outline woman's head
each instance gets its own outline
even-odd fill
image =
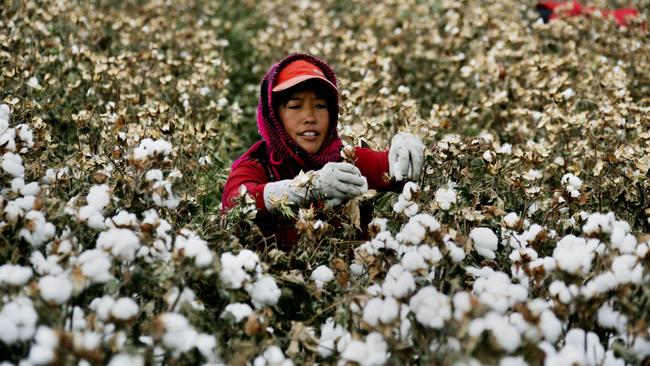
[[[292,54],[272,66],[264,77],[261,86],[257,117],[259,131],[265,143],[272,164],[280,164],[288,159],[292,159],[308,169],[318,168],[331,161],[339,161],[342,144],[337,132],[338,114],[338,93],[336,76],[331,68],[321,60],[308,54]]]

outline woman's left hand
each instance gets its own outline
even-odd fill
[[[399,181],[404,179],[414,181],[418,179],[423,164],[425,147],[421,140],[416,136],[408,133],[399,133],[392,137],[389,153],[389,175]]]

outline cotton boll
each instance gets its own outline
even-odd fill
[[[219,359],[217,351],[217,340],[215,336],[203,333],[198,335],[196,342],[196,347],[202,355],[208,362],[208,363],[215,364]]]
[[[290,360],[285,358],[284,354],[280,348],[274,345],[272,345],[265,350],[262,355],[258,356],[254,361],[253,366],[293,366],[293,362]]]
[[[467,314],[471,311],[472,307],[472,295],[465,291],[455,293],[452,299],[454,310],[454,319],[461,321],[465,316]]]
[[[0,325],[2,325],[0,333],[0,339],[6,344],[11,344],[18,341],[25,341],[31,339],[35,332],[38,316],[33,307],[32,302],[29,298],[23,297],[19,297],[5,304],[0,312]]]
[[[600,365],[604,358],[605,351],[597,335],[592,332],[585,333],[585,331],[581,329],[572,329],[565,335],[565,347],[572,347],[583,352],[587,364],[591,366]]]
[[[19,190],[20,190],[20,194],[24,196],[36,196],[38,195],[40,191],[40,187],[38,183],[36,182],[32,182],[30,183],[22,186]]]
[[[550,342],[556,342],[562,333],[562,324],[557,318],[553,312],[549,310],[546,310],[541,313],[539,325],[538,325],[543,334],[545,339]]]
[[[395,299],[391,297],[388,297],[384,300],[377,298],[371,298],[366,304],[363,311],[363,320],[367,323],[373,326],[377,326],[380,324],[391,324],[399,315],[399,305]]]
[[[144,160],[147,158],[152,157],[158,154],[165,156],[171,154],[172,147],[170,143],[166,141],[161,139],[155,140],[155,141],[149,138],[146,138],[141,141],[139,146],[134,150],[133,155],[134,160]]]
[[[580,195],[580,189],[582,185],[582,181],[576,176],[570,173],[563,175],[561,180],[561,184],[565,187],[565,190],[571,197],[576,198]]]
[[[202,268],[210,266],[213,261],[213,255],[207,245],[206,241],[202,239],[193,232],[184,228],[176,238],[175,245],[175,252],[181,255],[189,258],[193,258],[197,267]]]
[[[553,252],[553,257],[556,261],[559,268],[571,274],[580,275],[586,275],[590,270],[593,256],[593,252],[589,247],[585,239],[577,237],[573,235],[567,235],[558,242],[556,247]]]
[[[20,193],[20,190],[25,186],[25,182],[23,178],[22,177],[18,177],[11,180],[11,186],[10,190],[13,192]]]
[[[52,348],[56,348],[59,343],[59,338],[57,334],[50,328],[46,326],[39,326],[34,338],[37,344],[47,347]]]
[[[510,261],[514,263],[527,262],[532,262],[538,258],[538,254],[534,249],[530,248],[523,249],[513,250],[509,256]]]
[[[164,177],[163,178],[163,173],[161,170],[157,169],[152,169],[148,171],[147,172],[145,176],[145,180],[149,182],[150,181],[162,181]]]
[[[371,366],[377,365],[377,366],[386,364],[389,355],[387,354],[388,346],[381,333],[373,332],[368,334],[365,341],[367,354],[365,359],[362,365],[366,365]]]
[[[178,287],[173,287],[168,290],[164,297],[169,311],[179,311],[184,305],[188,305],[194,309],[203,310],[203,305],[196,301],[196,295],[194,291],[187,287],[182,290],[182,293],[180,292]]]
[[[31,244],[35,248],[39,247],[44,243],[53,238],[55,234],[55,226],[51,223],[47,222],[42,212],[38,211],[29,211],[25,216],[26,223],[24,228],[19,231],[19,236]]]
[[[249,317],[253,312],[252,308],[248,304],[240,303],[232,303],[227,305],[223,312],[222,317],[227,313],[232,315],[237,323],[244,319]]]
[[[4,171],[11,175],[15,177],[24,177],[24,168],[22,164],[22,159],[20,155],[9,152],[6,152],[3,156],[1,166]]]
[[[46,274],[56,275],[62,273],[63,269],[58,265],[59,257],[55,255],[51,255],[46,258],[38,251],[34,251],[30,257],[30,261],[36,273],[40,275],[48,275]]]
[[[422,255],[425,260],[434,267],[443,260],[443,254],[437,246],[421,245],[418,248],[418,252]]]
[[[341,355],[341,358],[349,362],[354,362],[362,364],[366,357],[367,353],[366,345],[364,342],[357,340],[351,340],[347,345]]]
[[[153,190],[152,199],[157,206],[161,207],[165,207],[171,209],[175,209],[180,203],[180,199],[179,199],[173,195],[171,182],[165,180],[155,182],[152,189]]]
[[[485,258],[490,259],[494,259],[496,256],[494,252],[497,250],[498,244],[498,238],[491,229],[484,227],[472,229],[469,236],[474,244],[474,248],[479,254]]]
[[[627,283],[641,284],[643,280],[643,268],[642,264],[637,262],[636,256],[632,255],[620,255],[622,256],[615,257],[612,262],[612,270],[619,284],[629,284]]]
[[[569,304],[573,300],[577,294],[572,293],[563,281],[555,280],[550,284],[549,289],[549,293],[553,296],[558,297],[560,301],[565,304]]]
[[[242,267],[236,256],[229,252],[224,252],[221,256],[220,260],[221,264],[220,279],[226,288],[234,289],[238,289],[242,287],[244,282],[250,279],[250,277],[246,271]]]
[[[625,360],[617,358],[615,356],[612,350],[609,350],[605,352],[605,357],[603,361],[602,366],[625,366],[626,364]]]
[[[608,303],[604,303],[599,309],[597,313],[598,324],[604,328],[615,329],[621,334],[624,334],[627,323],[627,317],[619,312],[614,310]]]
[[[570,345],[566,345],[568,346],[563,347],[561,351],[557,353],[547,354],[543,364],[546,366],[564,366],[587,365],[584,353],[575,347]]]
[[[505,318],[495,313],[489,313],[486,319],[486,323],[490,325],[492,333],[501,348],[508,352],[512,352],[516,350],[521,343],[521,335]]]
[[[435,196],[435,201],[438,205],[439,208],[446,211],[450,209],[452,204],[455,204],[457,201],[457,197],[456,193],[452,187],[447,188],[441,188],[436,191]]]
[[[119,210],[118,214],[109,219],[106,219],[105,223],[106,227],[112,227],[133,228],[137,228],[139,225],[136,215],[125,210]]]
[[[633,352],[636,354],[638,359],[644,359],[650,355],[650,338],[639,336],[637,336],[634,341],[632,348]]]
[[[606,293],[616,288],[620,284],[615,274],[610,271],[606,271],[608,272],[601,273],[596,276],[591,280],[584,285],[581,289],[581,294],[588,299],[596,295]]]
[[[509,357],[511,356],[503,358],[499,362],[499,366],[528,366],[528,364],[524,359],[524,358],[520,356],[518,357]]]
[[[419,245],[425,238],[428,232],[430,233],[438,231],[441,227],[437,220],[432,216],[428,214],[419,214],[410,218],[408,223],[402,227],[401,231],[396,236],[397,241],[407,244]]]
[[[414,291],[415,291],[416,285],[412,273],[406,270],[399,264],[395,264],[390,268],[382,285],[381,289],[384,295],[400,299],[404,298]]]
[[[361,264],[357,263],[352,263],[350,266],[350,270],[353,274],[357,276],[361,276],[363,274],[364,270],[363,266]]]
[[[412,222],[411,221],[403,226],[400,232],[397,234],[396,239],[401,242],[408,244],[418,245],[423,241],[426,234],[426,230],[423,226],[418,223]]]
[[[502,221],[505,226],[509,228],[514,228],[520,220],[518,215],[516,213],[512,212],[507,214],[507,215],[503,217]]]
[[[601,232],[606,233],[611,233],[613,224],[616,220],[614,214],[611,212],[607,214],[595,213],[588,216],[586,224],[582,228],[583,232],[588,235],[593,235],[597,234]]]
[[[75,306],[72,311],[72,316],[67,318],[63,329],[69,329],[77,331],[78,330],[85,330],[88,326],[87,322],[85,318],[84,310],[79,306]]]
[[[336,324],[332,318],[328,318],[324,324],[320,328],[321,332],[321,336],[319,340],[318,351],[321,356],[325,358],[330,356],[336,348],[335,343],[340,339],[346,335],[346,332],[342,326],[338,324]]]
[[[516,303],[526,301],[528,293],[525,287],[519,284],[513,284],[508,275],[502,272],[492,272],[476,279],[473,286],[473,291],[481,302],[500,312],[504,312]]]
[[[2,332],[0,332],[0,341],[8,345],[15,343],[18,339],[19,330],[17,326],[12,319],[5,316],[0,315],[0,329],[2,329]]]
[[[434,287],[429,286],[421,288],[410,300],[409,305],[415,314],[418,322],[425,326],[436,329],[439,329],[443,327],[445,322],[451,318],[451,306],[449,298],[445,295],[439,292]]]
[[[91,310],[92,310],[96,313],[100,320],[105,321],[109,320],[110,313],[115,303],[115,299],[109,295],[105,295],[100,298],[96,298],[92,300],[89,306]]]
[[[130,298],[123,297],[117,300],[111,309],[111,314],[113,318],[120,320],[127,320],[131,319],[137,315],[139,310],[138,304],[134,300]]]
[[[93,249],[82,252],[79,257],[76,264],[81,268],[81,274],[92,283],[104,283],[113,278],[110,272],[112,265],[112,261],[109,255],[103,251],[98,249]]]
[[[407,182],[404,186],[401,194],[402,194],[405,200],[408,201],[412,201],[413,197],[413,195],[418,193],[421,191],[420,190],[417,184],[413,182]]]
[[[425,262],[423,257],[420,253],[416,251],[408,252],[402,257],[401,263],[404,269],[414,272],[420,270],[424,270],[428,269],[428,265]]]
[[[399,245],[392,236],[390,232],[386,231],[382,231],[375,236],[372,240],[363,244],[359,248],[360,250],[364,250],[370,255],[376,255],[380,249],[385,249],[397,251]]]
[[[135,258],[135,253],[140,245],[140,241],[134,232],[128,229],[112,228],[106,231],[101,232],[97,240],[97,248],[98,248],[110,251],[114,257],[124,262],[131,261]]]
[[[31,268],[23,266],[10,264],[5,264],[0,267],[0,285],[4,286],[8,285],[13,286],[22,286],[26,284],[32,276],[33,272]]]
[[[373,218],[369,225],[367,226],[371,227],[376,228],[376,232],[383,232],[387,230],[388,219],[384,218]]]
[[[419,211],[419,207],[417,203],[410,201],[405,199],[403,195],[400,195],[397,202],[393,206],[393,211],[397,213],[403,213],[405,216],[410,217],[414,216]]]
[[[101,185],[95,185],[91,187],[87,196],[86,197],[87,204],[92,207],[99,211],[105,208],[110,202],[110,193],[111,191],[108,185],[103,184]]]
[[[29,362],[35,365],[47,365],[53,362],[55,358],[55,354],[53,349],[49,347],[36,344],[31,347],[30,352],[28,358]]]
[[[270,276],[262,276],[258,281],[253,284],[252,288],[249,293],[254,305],[259,308],[266,304],[271,306],[277,304],[281,294],[281,292],[276,283],[274,279]]]
[[[163,345],[168,349],[180,352],[185,352],[190,350],[195,344],[198,334],[191,326],[188,320],[183,315],[176,313],[165,313],[159,316],[160,321],[164,329],[164,334],[162,338]]]
[[[313,271],[310,277],[311,280],[315,281],[317,287],[322,288],[324,284],[333,280],[334,279],[334,275],[330,268],[324,265],[320,265]]]
[[[244,269],[248,272],[257,273],[261,273],[260,261],[259,257],[256,253],[248,249],[244,249],[239,252],[237,256],[237,260]]]
[[[0,135],[2,135],[9,127],[9,120],[11,113],[11,111],[8,105],[4,104],[0,104]]]
[[[80,222],[86,222],[89,227],[96,230],[104,230],[106,227],[105,219],[103,215],[95,207],[88,205],[81,207],[78,214]]]
[[[71,297],[73,286],[67,275],[61,274],[56,276],[50,275],[43,277],[39,280],[39,287],[41,296],[45,301],[60,305],[66,302]]]
[[[118,353],[112,357],[107,366],[144,366],[144,361],[142,357],[138,355],[133,355],[125,353]]]
[[[465,251],[460,247],[456,245],[453,241],[448,239],[445,239],[445,245],[451,259],[453,263],[459,263],[463,261],[466,255],[465,256]]]

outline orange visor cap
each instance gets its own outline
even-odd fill
[[[285,66],[278,76],[275,85],[272,90],[274,92],[285,90],[307,80],[316,78],[325,81],[338,95],[338,90],[334,84],[327,79],[321,69],[309,62],[304,60],[296,60]]]

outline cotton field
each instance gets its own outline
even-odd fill
[[[633,4],[640,14],[624,28],[605,16],[560,17],[544,24],[531,1],[319,1],[153,1],[147,2],[87,3],[25,1],[6,3],[0,11],[0,197],[0,365],[305,365],[575,365],[586,366],[647,365],[650,361],[650,51],[647,26],[650,2],[642,0]],[[346,145],[387,149],[391,135],[403,131],[418,135],[426,145],[423,175],[391,192],[373,192],[333,208],[287,208],[301,236],[297,246],[286,252],[265,238],[255,223],[255,200],[242,188],[235,208],[224,215],[220,196],[232,162],[259,138],[255,121],[259,83],[267,67],[287,54],[300,51],[326,59],[340,78],[341,102],[339,133]],[[621,1],[594,1],[590,4],[605,9],[626,6]],[[372,222],[363,228],[359,212],[372,208]],[[367,228],[368,240],[357,238]]]

